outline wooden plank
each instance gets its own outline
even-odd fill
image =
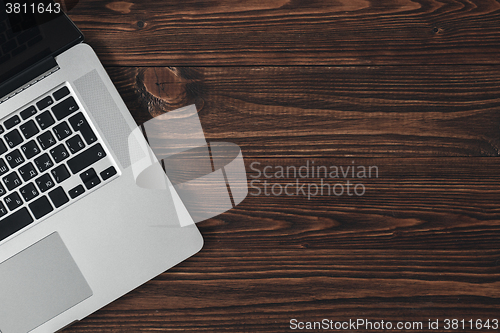
[[[189,68],[182,67],[118,68],[108,68],[110,74],[138,123],[142,123],[153,116],[193,103],[197,105],[207,139],[236,142],[248,158],[356,156],[498,156],[500,147],[500,68],[495,66],[380,66],[376,67],[253,67],[235,68],[229,67]]]
[[[255,237],[244,248],[261,251],[285,248],[292,249],[382,249],[469,250],[498,249],[500,219],[498,203],[500,184],[497,158],[367,158],[291,159],[275,159],[246,160],[249,185],[249,195],[245,202],[224,215],[221,221],[212,221],[211,227],[231,228],[224,233],[217,233],[212,236],[228,250],[237,251],[242,248],[240,242],[248,235]],[[354,189],[355,184],[363,184],[363,193]],[[351,183],[351,195],[347,190],[347,180]],[[376,167],[370,176],[368,170],[371,165]],[[337,191],[333,191],[336,184],[342,185]],[[368,171],[364,174],[359,172],[362,167]],[[356,171],[353,175],[350,169],[354,166]],[[339,195],[341,187],[345,188],[343,194]],[[289,190],[285,189],[286,184],[291,184]],[[340,168],[338,174],[331,171]],[[323,172],[325,166],[329,174]]]
[[[294,302],[295,309],[280,303],[278,299],[275,303],[258,307],[253,306],[243,307],[226,307],[222,306],[211,308],[195,308],[168,310],[161,309],[154,313],[149,311],[138,312],[136,317],[130,317],[128,311],[123,311],[115,318],[108,312],[101,312],[92,316],[84,323],[78,323],[71,332],[123,331],[132,330],[143,332],[167,331],[172,332],[191,331],[205,331],[214,332],[218,331],[235,332],[282,332],[290,330],[289,322],[293,317],[303,321],[321,321],[325,318],[336,321],[346,321],[360,319],[370,320],[372,322],[384,320],[386,323],[389,319],[396,325],[397,321],[420,321],[428,325],[428,319],[440,319],[440,329],[436,332],[443,332],[444,319],[458,309],[465,318],[495,318],[498,308],[491,302],[492,308],[478,308],[474,306],[480,299],[466,296],[454,297],[403,298],[390,301],[383,298],[369,299],[362,303],[352,299],[299,302]],[[413,302],[422,303],[422,308],[414,308]],[[205,293],[218,290],[205,289]],[[472,306],[467,310],[467,302]],[[330,288],[338,287],[332,284]],[[347,332],[361,331],[361,329]],[[183,317],[186,312],[189,316]],[[424,332],[429,328],[424,327]],[[488,302],[487,298],[484,303]]]
[[[89,43],[96,49],[99,56],[106,65],[138,66],[206,66],[249,65],[301,65],[460,64],[499,64],[500,46],[500,4],[495,0],[449,1],[410,0],[356,1],[343,0],[291,1],[285,0],[269,2],[217,0],[182,0],[165,2],[160,0],[103,2],[98,0],[81,1],[70,13],[72,18],[85,34]]]
[[[378,166],[378,178],[357,178],[348,173],[345,179],[326,178],[321,173],[294,175],[265,177],[262,169],[268,165],[267,176],[283,166],[305,166],[309,158],[247,160],[248,179],[284,186],[297,180],[306,184],[331,183],[361,182],[367,187],[365,195],[317,195],[309,199],[303,195],[249,195],[241,205],[223,215],[198,224],[205,239],[204,249],[198,254],[70,328],[68,332],[186,330],[279,332],[289,329],[290,319],[317,321],[327,318],[336,321],[363,319],[374,321],[416,321],[428,324],[428,320],[452,318],[469,320],[498,318],[500,290],[500,210],[497,205],[500,192],[500,175],[497,158],[455,157],[451,158],[354,158],[332,158],[314,159],[316,166]],[[250,168],[248,164],[259,161]]]

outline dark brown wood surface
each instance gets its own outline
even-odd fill
[[[500,319],[500,23],[500,2],[487,0],[279,1],[275,2],[212,0],[118,2],[83,0],[69,12],[96,51],[138,123],[188,104],[196,103],[207,140],[235,142],[242,149],[251,186],[248,197],[233,210],[198,224],[206,244],[201,252],[66,330],[70,332],[146,332],[171,331],[240,332],[290,332],[290,320],[319,321],[325,318],[340,322],[352,320],[423,322],[428,332],[428,320],[440,320],[440,332],[446,319]],[[378,177],[350,180],[365,185],[365,195],[272,195],[264,194],[264,180],[277,189],[293,182],[320,184],[320,176],[268,178],[259,173],[266,166],[275,171],[280,166],[298,168],[313,162],[318,166],[378,166]],[[346,179],[327,179],[328,184],[346,183]]]
[[[151,66],[194,65],[314,65],[432,64],[494,64],[498,62],[500,41],[499,37],[500,5],[497,0],[447,0],[443,1],[427,0],[387,0],[379,1],[357,0],[282,0],[268,1],[204,0],[179,0],[115,1],[81,0],[72,12],[76,22],[86,34],[89,42],[95,46],[105,64],[136,66],[140,63]]]

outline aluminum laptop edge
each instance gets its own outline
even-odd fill
[[[149,189],[138,186],[131,166],[134,162],[130,145],[130,138],[136,124],[93,50],[85,43],[78,43],[54,58],[56,66],[23,87],[0,97],[0,122],[3,132],[0,136],[8,151],[0,156],[0,166],[3,159],[7,171],[0,176],[0,183],[4,190],[4,196],[0,198],[0,213],[10,214],[22,210],[29,213],[33,222],[0,240],[0,298],[3,304],[0,308],[0,333],[55,332],[85,317],[199,251],[204,241],[194,223],[181,223],[180,219],[190,219],[187,214],[178,214],[182,209],[182,205],[175,193],[164,189]],[[71,176],[62,181],[53,169],[63,164]],[[42,136],[48,132],[55,139],[53,145],[44,150]],[[86,162],[84,167],[78,166],[83,151],[88,151],[93,163]],[[84,131],[77,128],[84,121],[95,137],[88,140]],[[52,169],[46,169],[40,158],[47,154],[52,164]],[[44,117],[51,113],[54,123],[48,126]],[[38,196],[30,200],[26,189],[32,189]],[[34,134],[26,135],[29,120]],[[3,221],[13,222],[2,216],[0,220],[0,234]],[[28,163],[32,169],[33,177],[26,170]],[[12,138],[15,133],[22,142],[17,142]],[[12,179],[18,179],[18,184],[13,188]],[[34,149],[35,153],[26,154],[26,149]],[[12,199],[19,198],[18,207]],[[49,98],[53,104],[45,107]],[[75,142],[85,148],[74,147]],[[65,102],[65,107],[54,107]]]

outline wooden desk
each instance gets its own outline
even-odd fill
[[[314,165],[335,166],[378,166],[379,176],[360,180],[366,188],[364,195],[315,195],[256,195],[256,189],[235,209],[199,224],[206,247],[198,254],[66,330],[70,332],[136,332],[183,331],[230,332],[290,332],[290,319],[306,321],[367,319],[373,322],[423,321],[426,332],[429,319],[440,319],[440,332],[446,319],[500,319],[500,162],[500,4],[496,1],[438,1],[416,0],[352,1],[260,1],[198,0],[118,2],[83,0],[69,13],[99,55],[138,123],[181,106],[196,102],[208,141],[232,141],[242,148],[250,180],[267,180],[260,173],[264,167]],[[298,177],[272,178],[267,182],[282,186],[297,181]],[[317,175],[300,181],[319,184]],[[330,184],[346,180],[327,179]]]

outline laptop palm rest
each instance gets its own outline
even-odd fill
[[[0,299],[3,304],[0,309],[0,333],[23,333],[33,329],[79,303],[92,295],[92,291],[59,235],[56,231],[0,264]]]

